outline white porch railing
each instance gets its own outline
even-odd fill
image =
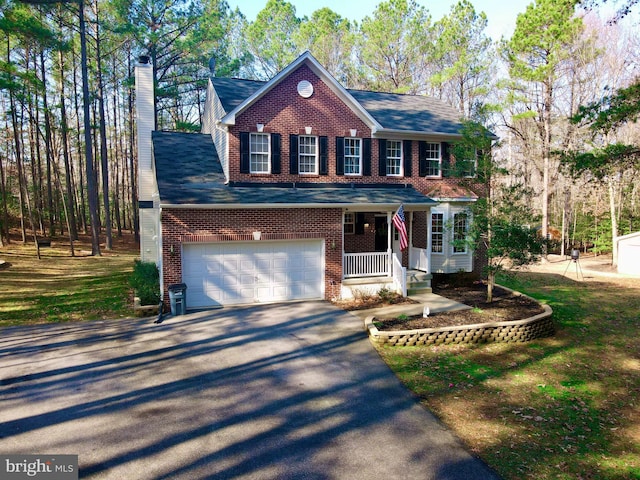
[[[426,249],[419,248],[411,246],[409,248],[409,269],[415,269],[420,270],[426,272],[430,272],[429,263],[429,257]]]
[[[389,252],[367,252],[363,253],[343,253],[343,278],[380,276],[388,276],[390,273]]]
[[[395,254],[393,254],[393,278],[394,282],[402,294],[403,298],[407,296],[407,279],[406,268],[402,266],[400,258]]]

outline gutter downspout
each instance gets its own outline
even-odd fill
[[[158,237],[158,263],[160,290],[160,294],[159,313],[157,318],[154,323],[158,324],[162,322],[163,311],[164,301],[164,288],[163,265],[163,245],[162,224],[161,220],[162,208],[158,207],[157,227]]]

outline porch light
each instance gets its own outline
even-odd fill
[[[310,126],[306,126],[305,129],[306,134],[309,135],[312,133],[312,127]]]
[[[253,239],[257,241],[261,239],[261,232],[259,231],[254,231],[253,234]]]
[[[264,129],[264,124],[259,124],[261,123],[257,124],[256,125],[257,131],[260,133],[262,133]]]

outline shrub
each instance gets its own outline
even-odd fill
[[[395,303],[398,296],[399,295],[395,292],[385,287],[379,289],[377,293],[378,297],[383,301],[389,303]]]
[[[354,289],[353,288],[352,293],[354,300],[358,301],[362,303],[366,303],[372,298],[372,294],[365,290],[359,289]]]
[[[140,299],[141,305],[155,305],[159,304],[160,300],[159,270],[156,264],[152,262],[143,262],[139,260],[135,260],[133,271],[129,279],[129,284],[135,290],[137,295]]]

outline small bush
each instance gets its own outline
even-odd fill
[[[385,302],[390,303],[395,303],[397,297],[397,293],[387,288],[383,287],[377,293],[378,297]]]
[[[135,260],[133,271],[129,279],[129,284],[135,290],[137,295],[140,299],[141,305],[155,305],[159,304],[160,300],[159,270],[156,264],[152,262],[143,262],[139,260]]]
[[[357,289],[353,289],[352,293],[354,300],[364,303],[370,301],[372,297],[371,293],[370,293],[365,290]]]

